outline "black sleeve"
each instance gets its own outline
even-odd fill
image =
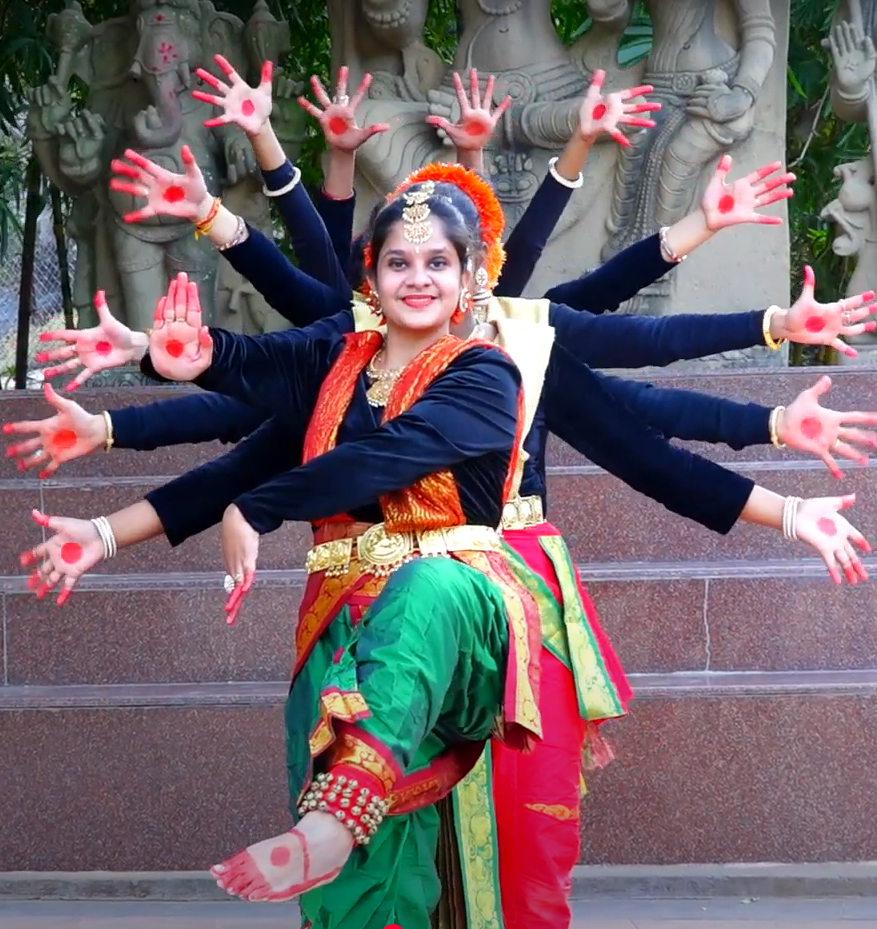
[[[353,226],[356,200],[355,195],[349,198],[341,200],[330,198],[320,189],[316,196],[316,207],[325,226],[341,267],[346,268],[350,257],[351,244],[353,236]]]
[[[549,321],[556,331],[556,342],[585,364],[597,368],[634,368],[650,366],[664,366],[678,360],[698,358],[721,352],[742,349],[764,344],[762,325],[764,314],[762,310],[733,314],[688,314],[656,317],[627,315],[611,315],[597,316],[588,312],[574,310],[565,305],[551,303]]]
[[[110,411],[113,428],[114,447],[144,451],[178,444],[197,443],[218,440],[225,443],[235,443],[251,433],[265,421],[266,413],[228,397],[209,393],[197,393],[140,406],[129,406]]]
[[[772,409],[758,404],[738,402],[687,389],[659,388],[650,384],[611,377],[595,372],[612,393],[645,422],[666,437],[714,443],[723,443],[734,449],[739,450],[750,446],[770,443],[769,422]]]
[[[348,303],[352,298],[352,292],[344,273],[347,257],[338,255],[335,242],[328,227],[312,201],[303,184],[299,182],[289,192],[273,198],[279,209],[301,271],[317,281],[326,285],[343,301]],[[280,190],[293,180],[295,169],[289,161],[276,170],[262,172],[266,188],[272,191]],[[347,253],[350,246],[350,233],[347,238]]]
[[[506,355],[492,347],[474,346],[458,357],[411,408],[362,438],[345,443],[245,495],[236,501],[247,521],[260,533],[272,532],[288,519],[313,521],[354,510],[378,499],[382,495],[407,487],[425,475],[444,470],[463,461],[498,451],[512,451],[515,442],[520,382],[519,371]]]
[[[554,346],[543,393],[548,428],[565,442],[636,490],[656,500],[672,511],[720,533],[727,533],[737,521],[754,487],[754,482],[699,456],[673,446],[655,431],[642,424],[630,410],[609,395],[606,388],[589,369],[576,363],[564,349]]]
[[[676,267],[673,263],[666,262],[661,253],[659,236],[656,234],[630,246],[596,269],[574,280],[557,285],[545,294],[550,301],[565,305],[579,311],[586,310],[595,314],[617,310],[620,305]]]
[[[147,493],[145,499],[155,508],[169,542],[174,546],[220,522],[227,507],[238,497],[300,463],[302,455],[303,431],[293,429],[278,419],[271,419],[260,426],[253,434],[220,458],[202,465]]]
[[[572,193],[571,189],[559,183],[548,173],[516,225],[511,232],[505,245],[506,259],[500,278],[494,291],[496,296],[518,297],[523,292]]]

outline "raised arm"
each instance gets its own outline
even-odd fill
[[[605,72],[599,70],[594,73],[592,82],[579,111],[576,128],[560,155],[549,162],[549,172],[506,241],[505,247],[507,258],[498,284],[494,291],[497,296],[519,296],[527,285],[547,243],[573,192],[584,184],[582,172],[591,149],[601,136],[612,138],[623,146],[630,144],[620,127],[646,129],[655,127],[654,121],[636,114],[660,110],[660,103],[630,101],[654,90],[647,85],[605,95],[601,93]],[[594,312],[598,311],[589,304],[581,304]],[[571,302],[563,299],[551,297],[558,302]]]
[[[731,156],[727,155],[721,159],[699,206],[689,215],[661,232],[629,247],[595,270],[576,279],[556,286],[544,295],[552,301],[565,304],[575,309],[599,313],[616,310],[627,300],[663,276],[724,228],[745,224],[779,225],[782,221],[779,217],[762,214],[758,211],[793,194],[788,185],[795,181],[795,174],[781,172],[781,162],[774,162],[731,184],[726,181],[732,165]]]
[[[299,102],[319,123],[324,134],[329,154],[325,180],[316,197],[316,206],[324,223],[341,267],[346,271],[350,255],[355,205],[354,179],[356,150],[375,135],[389,130],[388,124],[375,124],[360,128],[356,121],[356,109],[364,98],[371,83],[371,75],[366,73],[352,98],[348,96],[348,67],[342,66],[339,71],[334,95],[331,99],[316,75],[310,79],[318,106],[303,98]],[[361,282],[352,281],[354,287]]]

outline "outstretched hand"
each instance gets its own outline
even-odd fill
[[[456,124],[441,115],[430,115],[426,117],[426,123],[442,130],[459,151],[479,151],[487,145],[501,116],[511,104],[511,99],[508,95],[492,109],[495,80],[493,74],[488,77],[482,99],[477,70],[471,69],[469,73],[469,95],[465,90],[459,73],[453,72],[453,83],[460,110],[459,120]]]
[[[838,412],[823,408],[819,399],[831,389],[831,378],[823,375],[813,386],[801,392],[784,411],[778,424],[778,438],[787,446],[798,451],[814,454],[821,459],[834,477],[841,478],[842,474],[834,457],[835,454],[863,464],[868,462],[867,450],[877,449],[877,434],[856,427],[877,425],[877,413],[853,411],[849,412]],[[860,451],[854,446],[860,446],[865,452]]]
[[[728,184],[727,176],[732,166],[732,157],[726,154],[721,159],[702,199],[701,206],[706,222],[707,228],[714,232],[730,226],[747,223],[782,225],[781,217],[762,214],[758,211],[771,204],[792,197],[793,191],[788,187],[797,179],[793,173],[786,172],[774,177],[770,177],[782,169],[782,162],[777,161],[760,168],[741,179]]]
[[[797,537],[817,550],[824,561],[833,580],[841,584],[841,569],[849,582],[854,585],[860,580],[868,580],[868,574],[853,545],[867,553],[871,551],[870,545],[861,533],[842,516],[839,511],[854,504],[856,499],[855,494],[842,497],[805,499],[799,504],[796,526]]]
[[[145,206],[122,217],[127,222],[137,222],[159,215],[173,216],[197,221],[199,212],[209,195],[203,176],[188,146],[183,146],[180,152],[186,173],[181,175],[170,172],[131,149],[125,151],[125,157],[131,164],[115,158],[111,164],[112,171],[122,177],[113,177],[110,182],[110,189],[147,200]]]
[[[42,466],[38,476],[43,479],[51,476],[62,464],[92,453],[106,441],[106,431],[103,417],[90,414],[72,400],[58,395],[47,383],[44,387],[45,400],[55,409],[55,414],[42,420],[13,422],[3,425],[4,434],[37,434],[33,437],[8,447],[6,453],[7,457],[17,457],[19,471]]]
[[[57,362],[61,363],[43,370],[44,378],[50,378],[73,371],[81,366],[83,370],[64,388],[69,391],[76,390],[98,372],[127,364],[135,360],[137,350],[134,341],[132,330],[113,317],[108,308],[104,291],[98,291],[93,302],[98,318],[98,325],[92,328],[77,330],[59,330],[44,332],[38,337],[41,342],[66,342],[64,347],[37,352],[34,360],[38,363]]]
[[[255,88],[248,85],[223,55],[216,54],[213,59],[225,76],[228,84],[201,67],[196,70],[197,76],[205,83],[215,90],[215,95],[197,89],[191,92],[193,98],[212,105],[222,110],[221,114],[204,122],[206,128],[230,124],[237,125],[249,138],[258,135],[268,122],[272,111],[273,62],[263,61],[259,85]]]
[[[593,141],[601,134],[606,134],[623,146],[630,146],[630,141],[619,127],[626,126],[633,128],[653,128],[656,124],[653,119],[637,116],[641,113],[659,111],[662,105],[657,102],[646,102],[630,103],[632,99],[651,93],[655,89],[650,85],[643,85],[604,95],[602,91],[605,75],[603,69],[594,72],[591,84],[580,108],[579,115],[579,132],[585,140]]]
[[[364,98],[372,80],[371,74],[366,73],[352,99],[347,94],[348,70],[347,66],[342,66],[339,70],[335,96],[331,99],[316,74],[311,77],[311,84],[319,107],[303,96],[298,98],[300,105],[319,122],[329,147],[341,151],[354,152],[373,136],[389,129],[389,124],[375,124],[365,127],[359,127],[356,122],[356,110]]]
[[[153,328],[149,344],[149,354],[154,368],[163,377],[177,381],[191,381],[208,369],[212,359],[213,344],[208,328],[203,325],[197,283],[188,281],[186,273],[180,273],[171,282],[166,296],[159,299],[156,309]]]
[[[37,510],[32,510],[32,518],[40,526],[54,533],[48,540],[21,554],[20,560],[23,567],[38,565],[29,579],[28,586],[41,599],[61,581],[62,588],[56,600],[57,606],[62,606],[81,577],[106,558],[104,544],[94,524],[90,520],[73,519],[61,517],[50,517]]]
[[[856,350],[842,341],[841,336],[850,337],[877,330],[877,322],[866,318],[877,311],[877,305],[870,305],[876,294],[870,291],[825,304],[819,303],[815,298],[815,274],[810,266],[806,266],[803,285],[800,297],[781,317],[779,337],[802,344],[827,345],[850,357],[854,357],[858,354]]]
[[[229,596],[225,607],[228,624],[233,624],[236,620],[244,599],[253,586],[259,549],[260,536],[249,524],[238,507],[232,504],[226,510],[222,521],[221,534],[222,553],[228,574],[234,585],[228,592]]]

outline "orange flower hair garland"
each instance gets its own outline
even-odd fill
[[[386,201],[391,202],[413,184],[430,181],[450,183],[458,187],[471,199],[479,214],[482,238],[483,243],[486,247],[485,268],[488,275],[488,288],[492,290],[496,285],[506,256],[501,241],[504,224],[504,214],[497,198],[489,184],[472,171],[455,164],[431,163],[413,172],[393,191],[387,196]],[[369,243],[364,246],[363,260],[366,268],[372,268],[373,257]],[[367,293],[367,282],[362,292]]]

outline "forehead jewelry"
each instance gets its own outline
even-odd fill
[[[418,188],[403,195],[405,205],[402,212],[403,228],[403,235],[406,241],[418,247],[429,240],[433,234],[433,227],[430,217],[431,213],[428,201],[435,193],[435,183],[431,181],[426,181]]]

